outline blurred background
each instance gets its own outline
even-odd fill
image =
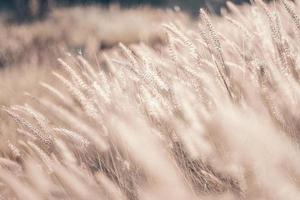
[[[123,7],[134,7],[144,5],[150,5],[156,7],[171,7],[177,6],[190,13],[193,15],[197,14],[200,7],[206,7],[210,11],[215,13],[219,13],[221,7],[225,6],[225,0],[0,0],[0,10],[12,13],[14,17],[20,21],[24,21],[32,19],[42,18],[46,16],[53,7],[58,6],[66,6],[83,5],[100,4],[105,6],[113,4],[117,4]],[[245,2],[248,2],[248,0],[231,0],[238,4]]]
[[[0,68],[11,66],[23,66],[26,64],[30,65],[45,66],[53,65],[53,60],[66,52],[81,53],[86,57],[92,60],[98,55],[100,51],[113,49],[120,42],[128,45],[142,42],[152,46],[163,43],[165,34],[160,29],[162,23],[167,23],[176,21],[180,21],[186,24],[192,24],[198,13],[200,7],[205,8],[212,13],[218,14],[221,8],[226,6],[225,0],[0,0]],[[236,4],[246,3],[249,0],[229,0]]]
[[[0,105],[7,105],[23,101],[23,95],[24,91],[39,95],[42,90],[37,86],[39,81],[48,81],[52,80],[51,71],[61,68],[56,58],[71,59],[70,55],[82,55],[94,66],[102,66],[106,63],[102,53],[113,54],[118,54],[118,46],[120,42],[131,47],[141,43],[148,45],[158,50],[166,43],[166,35],[161,25],[165,23],[180,23],[191,28],[197,27],[197,17],[200,7],[204,7],[212,13],[218,14],[226,5],[225,0],[0,0],[0,89]],[[248,0],[230,0],[237,4],[242,4]]]

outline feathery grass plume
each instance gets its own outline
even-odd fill
[[[23,112],[25,114],[27,114],[35,120],[37,125],[36,129],[40,132],[40,136],[39,136],[41,141],[45,146],[47,150],[51,151],[51,150],[53,146],[53,137],[51,134],[51,128],[47,126],[49,125],[48,119],[45,118],[42,114],[35,110],[27,104],[24,105],[26,106],[14,106],[10,109]]]
[[[82,64],[84,68],[88,73],[87,77],[91,77],[93,80],[97,79],[96,72],[93,68],[88,62],[89,61],[85,60],[82,56],[77,56],[78,61]]]
[[[90,126],[82,120],[77,117],[73,115],[68,111],[63,108],[56,105],[46,100],[42,100],[41,103],[45,108],[49,109],[53,114],[71,127],[73,127],[78,130],[79,130],[81,134],[83,134],[101,150],[104,151],[108,149],[108,144],[105,142],[103,137],[101,137],[101,133]]]
[[[273,45],[275,46],[275,50],[278,52],[280,63],[281,61],[281,65],[279,65],[279,68],[283,74],[288,75],[287,70],[289,70],[290,67],[287,64],[287,60],[284,49],[283,48],[283,37],[281,31],[281,27],[278,16],[275,12],[274,17],[273,16],[265,4],[262,0],[257,0],[258,5],[262,8],[266,15],[268,19],[271,31],[272,38],[273,40]]]
[[[168,91],[169,89],[166,83],[160,78],[155,70],[152,70],[150,66],[152,64],[148,63],[147,58],[144,57],[140,58],[144,61],[145,69],[141,76],[142,76],[143,80],[147,82],[148,84],[153,85],[158,88],[162,91]]]
[[[230,77],[230,71],[228,67],[229,66],[226,66],[221,48],[221,45],[219,39],[218,39],[215,31],[209,18],[206,13],[203,9],[200,9],[200,15],[201,19],[203,19],[205,24],[208,29],[208,35],[206,34],[202,29],[202,36],[204,36],[204,40],[206,40],[208,47],[210,43],[206,37],[209,36],[214,48],[208,48],[211,53],[212,58],[216,66],[218,73],[219,78],[220,78],[224,85],[227,91],[230,98],[233,99],[234,97],[231,90]],[[216,60],[214,55],[215,55],[214,51],[216,51],[216,54],[217,58]],[[214,49],[213,51],[211,50]]]
[[[169,54],[173,61],[176,66],[178,63],[178,58],[176,52],[174,39],[173,35],[167,32],[168,43],[167,43],[169,46],[168,45],[169,49]]]
[[[44,132],[44,133],[49,135],[50,130],[48,126],[49,124],[49,120],[42,114],[27,104],[23,105],[25,106],[13,106],[12,109],[17,109],[15,110],[23,112],[23,114],[27,115],[33,118],[37,123],[39,129]]]
[[[198,50],[194,43],[186,36],[185,35],[179,28],[177,28],[175,24],[165,24],[163,25],[169,33],[175,34],[175,36],[176,36],[180,39],[190,52],[191,55],[194,60],[195,58],[195,62],[198,66],[200,63]]]
[[[244,64],[245,63],[247,63],[247,56],[243,54],[243,50],[235,43],[231,41],[226,37],[220,33],[218,33],[218,36],[224,40],[224,44],[226,45],[226,44],[230,46],[235,53],[238,54],[239,59],[240,57],[240,62]],[[225,61],[225,65],[226,64],[229,62]]]
[[[48,138],[47,135],[45,135],[37,128],[33,126],[34,125],[19,115],[13,112],[6,108],[2,108],[17,124],[27,129],[33,136],[33,137],[38,138],[40,142],[44,144],[47,149],[50,149],[51,147],[51,138]]]
[[[79,134],[69,130],[62,128],[53,128],[53,130],[57,132],[57,133],[62,135],[68,138],[68,140],[71,140],[73,144],[76,148],[78,147],[79,149],[84,150],[87,148],[90,143],[88,140]]]
[[[275,39],[273,40],[277,40],[281,37],[278,35],[279,31],[277,29],[276,25],[273,18],[272,14],[265,3],[264,4],[263,0],[255,0],[255,1],[258,5],[264,12],[266,15],[268,19],[269,25],[270,25],[272,37]]]
[[[292,18],[292,19],[296,26],[298,30],[299,32],[300,30],[300,19],[295,10],[292,6],[291,3],[286,0],[282,0],[279,2],[283,2],[282,3],[289,14]]]
[[[85,82],[81,79],[80,75],[71,67],[65,62],[61,59],[58,59],[58,61],[70,75],[72,79],[72,80],[77,87],[84,91],[88,88],[88,87]]]
[[[52,95],[53,93],[53,96],[57,97],[59,100],[67,106],[68,105],[72,105],[72,101],[68,98],[70,97],[68,97],[63,94],[58,90],[52,86],[44,82],[40,82],[40,85],[44,88],[48,90]]]
[[[119,47],[121,48],[125,55],[128,59],[130,63],[130,69],[137,74],[139,74],[140,66],[138,62],[135,57],[135,56],[132,51],[123,44],[121,43],[119,43]]]
[[[212,24],[206,12],[202,9],[200,9],[200,17],[204,22],[207,28],[208,28],[208,32],[214,47],[217,53],[217,58],[220,59],[221,64],[223,68],[225,75],[229,80],[230,78],[230,72],[228,68],[225,64],[224,57],[222,51],[221,44],[217,36],[215,29]]]
[[[293,60],[294,59],[292,55],[291,54],[290,46],[288,44],[286,40],[287,40],[282,34],[282,28],[278,14],[275,14],[275,22],[278,32],[277,34],[279,39],[279,44],[277,44],[277,48],[279,53],[282,64],[284,67],[283,72],[284,70],[284,75],[288,76],[291,75],[297,82],[298,78],[298,75],[295,69],[295,64]]]
[[[283,42],[283,51],[285,52],[287,65],[288,66],[291,73],[295,80],[298,82],[300,81],[299,76],[299,72],[297,72],[297,67],[296,62],[297,56],[292,53],[291,51],[291,47],[287,41],[286,38]]]
[[[61,75],[55,72],[52,72],[52,74],[60,80],[69,90],[73,96],[80,104],[83,108],[88,116],[96,120],[97,118],[97,110],[90,100],[86,98],[86,97],[82,91],[75,86],[68,80]]]

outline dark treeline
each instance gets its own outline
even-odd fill
[[[95,3],[108,4],[114,3],[118,3],[124,6],[131,6],[136,5],[147,4],[155,6],[181,5],[187,7],[192,7],[196,5],[215,4],[223,4],[224,0],[52,0],[56,2],[56,4],[63,5],[85,4]],[[15,2],[19,2],[40,1],[48,1],[46,0],[1,0],[0,3],[0,8],[7,8],[11,9],[15,7]],[[247,1],[248,3],[248,0],[232,0],[237,3],[241,3]]]
[[[115,3],[119,4],[124,7],[128,7],[144,5],[149,5],[159,7],[172,7],[176,5],[180,6],[183,9],[188,11],[193,14],[197,13],[200,7],[204,7],[208,8],[212,12],[218,13],[221,7],[225,5],[225,0],[0,0],[0,10],[4,10],[12,12],[16,18],[20,19],[41,18],[45,16],[54,5],[59,6],[84,5],[99,3],[103,5],[109,5]],[[232,0],[233,2],[238,3],[248,2],[250,0]]]

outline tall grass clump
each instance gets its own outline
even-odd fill
[[[229,11],[222,11],[222,17],[211,16],[205,10],[201,10],[197,26],[191,27],[174,18],[174,23],[163,24],[162,29],[166,37],[166,43],[153,48],[142,43],[129,46],[120,43],[119,47],[103,54],[99,66],[92,66],[81,55],[72,57],[68,62],[59,58],[60,68],[51,74],[58,80],[50,83],[40,82],[41,87],[50,94],[48,98],[26,94],[26,103],[19,105],[3,106],[1,116],[3,120],[0,166],[0,194],[3,199],[124,199],[208,199],[298,199],[300,195],[300,134],[300,116],[298,109],[300,105],[299,52],[299,3],[285,0],[268,5],[261,0],[257,0],[249,6],[237,7],[229,3]]]

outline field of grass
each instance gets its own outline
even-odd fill
[[[0,102],[1,106],[0,119],[0,199],[71,199],[152,200],[156,199],[193,200],[279,199],[294,200],[300,197],[300,115],[298,111],[300,100],[300,70],[299,66],[300,28],[300,2],[281,0],[267,5],[261,0],[257,0],[251,5],[238,7],[228,2],[228,10],[223,10],[221,16],[213,16],[200,9],[199,19],[191,20],[184,13],[143,8],[124,10],[114,7],[109,10],[98,8],[76,8],[55,11],[46,21],[23,25],[7,25],[3,20],[0,41],[2,53],[0,57],[3,67],[0,72]]]

